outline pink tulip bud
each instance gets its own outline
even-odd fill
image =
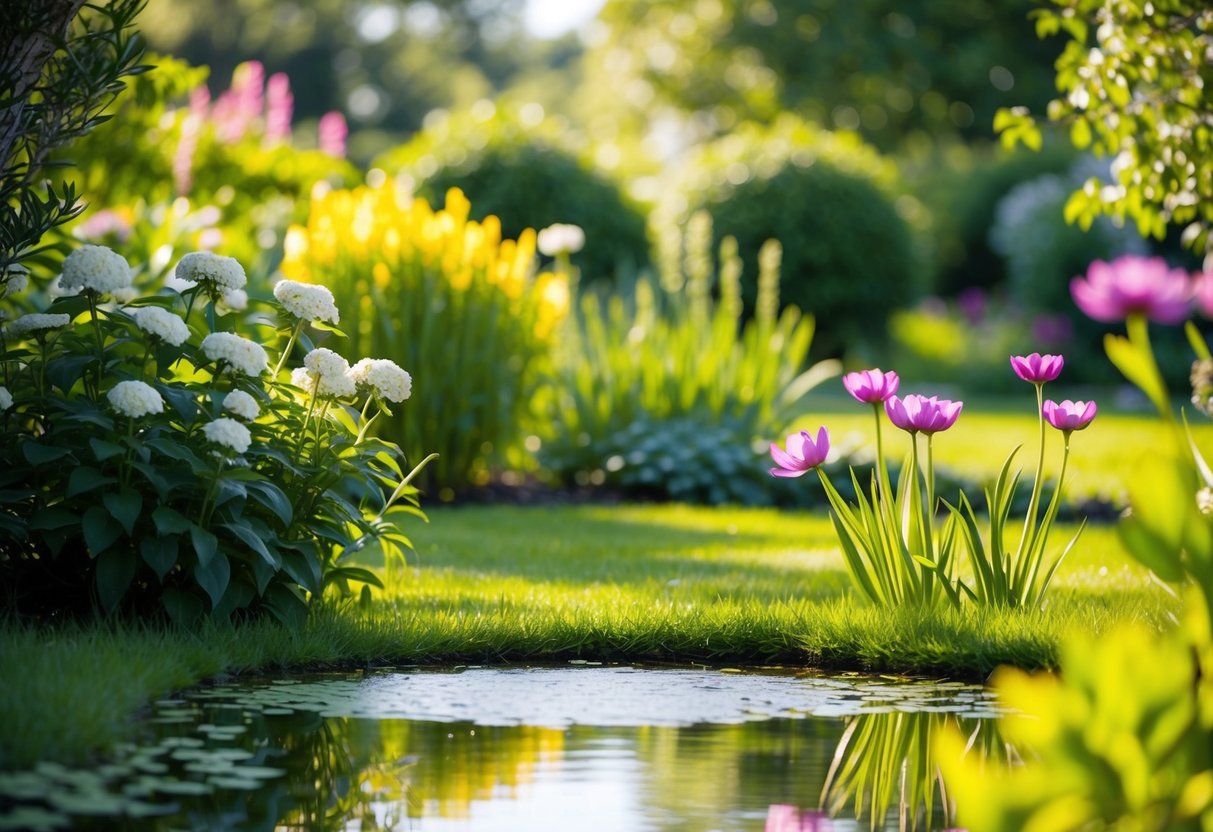
[[[1097,404],[1093,401],[1087,402],[1066,400],[1058,403],[1047,399],[1043,404],[1042,411],[1045,419],[1055,428],[1067,434],[1077,430],[1082,430],[1089,426],[1097,411]]]
[[[879,369],[872,369],[859,372],[855,372],[844,375],[842,380],[845,388],[856,400],[862,403],[870,403],[883,402],[896,393],[899,385],[899,376],[895,371],[883,372]]]
[[[1071,281],[1071,293],[1075,302],[1084,313],[1097,321],[1114,322],[1123,320],[1132,314],[1142,314],[1154,321],[1165,324],[1178,324],[1188,317],[1192,289],[1187,273],[1180,269],[1170,269],[1163,259],[1125,255],[1112,262],[1096,261],[1090,265],[1086,278],[1076,277]]]
[[[1064,358],[1059,355],[1042,355],[1038,353],[1033,353],[1027,356],[1010,356],[1010,363],[1017,376],[1027,382],[1035,384],[1042,384],[1056,379],[1064,366]]]
[[[928,435],[949,429],[954,425],[963,407],[963,402],[946,400],[914,394],[900,399],[894,395],[885,401],[885,411],[895,426],[911,433],[923,432]]]
[[[801,476],[824,462],[829,452],[829,438],[827,429],[823,426],[819,429],[816,441],[805,431],[788,436],[786,443],[786,451],[773,442],[770,447],[771,456],[778,467],[770,469],[771,475],[777,477],[792,478]]]

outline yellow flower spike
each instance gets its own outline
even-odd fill
[[[470,211],[470,203],[461,189],[457,188],[450,188],[446,194],[445,211],[454,220],[457,225],[462,225],[467,221]]]
[[[384,262],[380,261],[375,263],[372,269],[372,276],[375,286],[380,289],[386,289],[391,281],[391,271]]]
[[[307,230],[299,225],[293,225],[288,228],[284,240],[283,260],[280,268],[283,274],[289,279],[300,280],[305,278],[307,273],[306,261],[309,253],[309,240]]]
[[[544,272],[536,278],[534,291],[538,299],[538,306],[534,331],[537,338],[544,341],[548,340],[558,325],[566,316],[570,307],[570,295],[567,277],[563,274]]]

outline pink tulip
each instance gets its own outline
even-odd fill
[[[1178,324],[1188,317],[1192,289],[1187,273],[1180,269],[1170,269],[1163,259],[1125,255],[1110,263],[1096,261],[1090,265],[1086,278],[1076,277],[1071,281],[1071,293],[1075,302],[1083,312],[1093,319],[1104,322],[1119,322],[1132,314],[1141,314],[1154,321],[1165,324]]]
[[[1038,353],[1033,353],[1027,356],[1010,356],[1010,363],[1017,376],[1027,382],[1035,384],[1042,384],[1056,379],[1064,366],[1064,358],[1059,355],[1042,355]]]
[[[1213,272],[1206,271],[1202,273],[1198,273],[1193,276],[1193,295],[1196,307],[1205,318],[1213,318]]]
[[[834,827],[826,815],[818,811],[808,810],[802,810],[795,806],[787,804],[770,804],[763,832],[827,832]]]
[[[1043,404],[1042,410],[1045,419],[1055,428],[1067,434],[1077,430],[1082,430],[1089,426],[1096,414],[1097,406],[1094,401],[1087,402],[1066,400],[1058,403],[1047,399]]]
[[[346,151],[345,145],[348,134],[348,128],[344,117],[340,112],[330,111],[321,116],[318,126],[318,148],[327,155],[337,158],[343,158]]]
[[[963,407],[963,402],[946,400],[914,394],[900,399],[894,395],[885,401],[885,410],[890,419],[896,427],[912,433],[922,432],[928,435],[948,429],[954,425]]]
[[[801,476],[824,462],[829,452],[829,438],[827,430],[824,426],[819,429],[815,443],[806,430],[788,437],[786,443],[786,452],[773,442],[770,447],[771,456],[778,467],[770,469],[770,473],[777,477],[792,478]]]
[[[895,371],[883,372],[879,369],[872,369],[859,372],[854,372],[844,375],[842,380],[845,388],[858,402],[871,404],[884,401],[896,393],[899,385],[899,377]]]

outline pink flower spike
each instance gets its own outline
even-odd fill
[[[963,402],[946,400],[914,394],[910,394],[901,399],[894,395],[885,401],[885,411],[895,426],[911,433],[921,432],[929,435],[949,429],[955,424],[963,407]]]
[[[1170,269],[1163,259],[1125,255],[1112,262],[1096,261],[1089,266],[1086,278],[1076,277],[1071,282],[1071,293],[1075,302],[1084,313],[1096,321],[1115,322],[1123,320],[1132,314],[1141,314],[1154,321],[1164,324],[1177,324],[1188,318],[1192,289],[1188,274],[1181,269]]]
[[[1088,402],[1064,400],[1060,404],[1047,399],[1043,404],[1042,411],[1045,419],[1055,428],[1067,434],[1077,430],[1082,430],[1089,426],[1097,411],[1097,404],[1093,401]]]
[[[806,430],[789,436],[786,442],[786,451],[773,442],[770,447],[771,456],[778,467],[770,468],[771,475],[776,477],[793,478],[801,476],[824,462],[829,452],[829,438],[827,429],[823,426],[819,430],[815,442]]]
[[[1042,355],[1038,353],[1033,353],[1027,356],[1010,356],[1010,363],[1017,376],[1028,383],[1041,384],[1057,379],[1064,365],[1064,357],[1059,355]]]
[[[885,401],[896,393],[899,385],[899,376],[895,371],[883,372],[878,368],[859,372],[854,372],[844,375],[842,380],[845,388],[858,402],[871,404]]]

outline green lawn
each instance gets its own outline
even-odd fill
[[[369,609],[331,604],[319,611],[303,632],[290,633],[268,623],[176,633],[109,624],[29,629],[9,625],[0,630],[0,710],[0,768],[25,764],[37,758],[76,759],[127,734],[139,709],[156,696],[208,677],[261,669],[360,667],[373,664],[598,660],[817,665],[979,677],[1001,661],[1036,667],[1054,663],[1057,641],[1068,628],[1099,631],[1116,621],[1134,617],[1162,626],[1176,605],[1139,568],[1128,563],[1111,528],[1092,528],[1062,573],[1051,603],[1042,613],[884,611],[845,602],[849,586],[824,515],[766,510],[726,510],[670,506],[435,509],[430,525],[413,529],[420,562],[394,578],[389,592]]]

